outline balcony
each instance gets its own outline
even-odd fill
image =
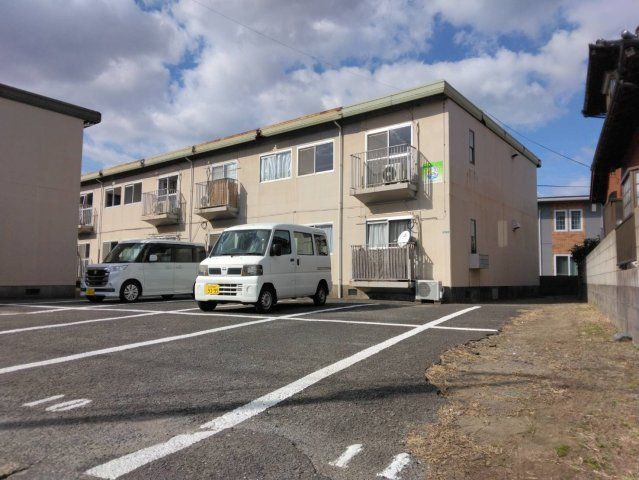
[[[415,197],[417,191],[419,178],[418,165],[418,157],[416,148],[410,145],[400,145],[387,148],[372,150],[352,155],[352,173],[350,194],[365,203],[375,203],[396,200],[407,200]]]
[[[78,232],[80,234],[89,234],[94,232],[96,216],[95,211],[92,207],[79,207]]]
[[[235,218],[238,214],[239,210],[238,204],[239,190],[239,182],[235,179],[225,178],[200,183],[196,184],[196,190],[195,213],[200,216],[208,220]]]
[[[637,234],[635,224],[636,211],[616,227],[616,245],[617,265],[621,267],[637,260]]]
[[[606,235],[615,229],[618,225],[622,223],[623,217],[623,206],[621,198],[612,198],[604,205],[603,210],[604,236]]]
[[[142,220],[156,226],[176,224],[180,222],[181,200],[179,191],[175,190],[162,189],[152,192],[142,193],[143,207]]]
[[[412,243],[402,247],[390,243],[390,245],[376,247],[363,245],[351,245],[352,277],[351,284],[356,287],[367,288],[411,288],[415,279],[415,247]]]

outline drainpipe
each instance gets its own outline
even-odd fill
[[[538,207],[538,244],[539,266],[539,275],[542,276],[542,250],[543,252],[541,241],[542,237],[541,232],[541,208],[539,207],[539,203],[537,203]]]
[[[102,181],[98,179],[95,180],[101,185],[100,194],[99,220],[98,233],[98,252],[97,263],[101,263],[100,256],[101,258],[101,250],[102,244],[101,240],[102,226],[103,211],[104,201],[104,185]]]
[[[193,198],[194,176],[194,165],[192,160],[185,156],[184,158],[190,163],[190,192],[189,215],[189,241],[192,242],[192,226],[193,204]]]
[[[343,253],[342,249],[343,245],[343,133],[341,125],[337,121],[333,121],[339,131],[339,167],[338,171],[339,181],[338,216],[338,294],[338,298],[343,298],[343,294],[342,290],[343,286]]]

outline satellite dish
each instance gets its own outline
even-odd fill
[[[406,231],[401,232],[397,240],[397,245],[400,247],[404,247],[412,241],[410,240],[412,240],[410,231],[406,230]]]

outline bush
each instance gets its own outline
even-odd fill
[[[573,260],[579,265],[583,263],[590,252],[595,249],[600,242],[600,238],[586,238],[582,244],[576,244],[571,248],[571,252]]]

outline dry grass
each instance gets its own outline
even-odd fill
[[[639,350],[628,343],[616,343],[610,339],[615,330],[604,317],[586,304],[542,305],[524,312],[505,327],[500,335],[449,351],[442,358],[441,364],[432,366],[426,373],[428,380],[439,388],[449,401],[440,411],[438,422],[416,430],[408,440],[413,453],[429,465],[428,478],[451,479],[582,479],[600,478],[639,479]]]

